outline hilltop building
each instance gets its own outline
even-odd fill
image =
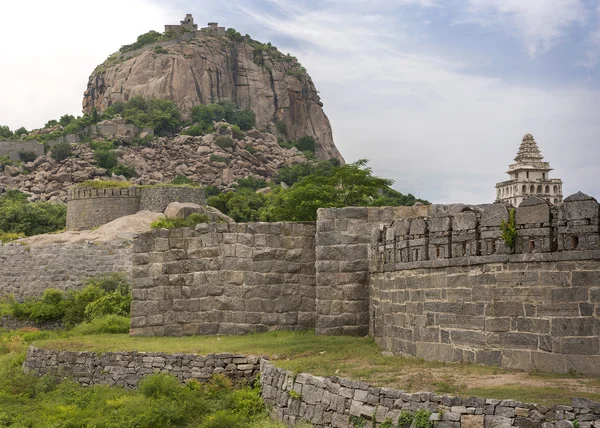
[[[198,25],[194,23],[194,19],[192,14],[186,14],[185,20],[180,21],[180,25],[165,25],[165,32],[174,31],[172,32],[193,31],[198,31]]]
[[[534,138],[531,134],[526,134],[523,139],[515,159],[515,163],[509,166],[508,173],[511,179],[496,184],[496,200],[499,202],[509,203],[516,207],[520,205],[523,200],[532,195],[534,195],[545,200],[552,205],[556,205],[562,203],[563,199],[562,190],[562,180],[557,178],[549,179],[549,172],[552,171],[548,162],[543,162],[544,158],[541,153]]]

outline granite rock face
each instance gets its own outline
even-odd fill
[[[199,36],[166,46],[167,53],[157,53],[151,46],[129,53],[113,56],[91,74],[83,101],[83,111],[89,114],[94,106],[100,113],[115,102],[138,96],[148,99],[157,97],[173,100],[186,116],[193,106],[227,99],[236,102],[239,107],[252,109],[256,113],[257,127],[274,133],[279,122],[285,124],[285,131],[281,137],[287,140],[294,140],[304,136],[313,136],[317,143],[316,156],[321,159],[336,158],[343,162],[343,158],[334,144],[330,123],[322,108],[322,103],[312,80],[293,57],[257,51],[246,41],[235,42],[227,37],[214,35]]]

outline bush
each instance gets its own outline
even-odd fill
[[[288,131],[287,124],[283,121],[279,120],[281,121],[277,121],[276,126],[277,131],[280,135],[285,136],[286,136]]]
[[[210,159],[210,161],[215,162],[219,162],[227,164],[229,160],[226,158],[215,154],[211,154]]]
[[[96,189],[117,188],[126,188],[134,186],[131,182],[127,182],[111,180],[87,180],[78,184],[77,183],[77,187],[87,187]]]
[[[50,155],[55,161],[60,162],[66,159],[72,155],[72,149],[70,143],[56,143],[50,150]]]
[[[196,123],[188,127],[188,128],[181,132],[182,135],[199,136],[205,135],[214,132],[214,128],[213,128],[212,124],[208,124],[203,122],[199,123]]]
[[[33,152],[29,151],[25,151],[23,152],[19,152],[19,157],[21,161],[21,162],[25,163],[32,162],[37,158],[37,155]]]
[[[238,125],[233,125],[232,127],[232,131],[234,138],[238,139],[242,139],[244,138],[246,134],[242,131]]]
[[[151,223],[151,228],[162,228],[167,229],[187,227],[194,227],[198,224],[203,223],[208,223],[210,219],[207,215],[198,213],[193,213],[185,219],[169,218],[162,218],[155,221]]]
[[[216,145],[222,149],[232,148],[234,144],[234,143],[233,139],[228,136],[220,136],[216,138],[215,143]]]
[[[190,179],[184,175],[180,174],[178,174],[171,182],[171,184],[176,185],[194,185],[195,183]]]
[[[86,307],[93,302],[105,295],[105,291],[96,285],[89,285],[79,292],[72,291],[68,293],[64,303],[64,314],[62,318],[64,323],[68,325],[75,325],[81,323],[85,318]]]
[[[54,232],[65,228],[66,223],[66,205],[44,202],[36,202],[32,203],[27,201],[27,195],[15,190],[11,190],[0,196],[0,230],[7,234],[22,234],[29,236],[45,233]]]
[[[159,374],[150,375],[141,380],[139,384],[139,390],[145,397],[150,398],[171,397],[177,394],[183,388],[178,379],[174,375],[163,373],[157,373]]]
[[[128,294],[130,288],[125,276],[121,273],[112,273],[107,275],[96,277],[88,278],[86,284],[96,286],[108,293],[119,291],[122,294]]]
[[[86,320],[90,321],[108,315],[129,316],[131,301],[131,296],[129,293],[125,295],[117,291],[106,294],[97,299],[86,306],[84,314]]]
[[[130,324],[130,318],[116,315],[107,315],[102,317],[96,318],[89,322],[80,324],[71,330],[72,334],[79,335],[106,334],[125,334],[129,332]]]
[[[7,156],[0,156],[0,167],[9,166],[14,165],[14,162]]]
[[[22,303],[14,302],[11,304],[11,308],[13,316],[19,319],[41,322],[53,321],[62,319],[65,313],[64,307],[62,303],[64,299],[64,293],[55,289],[47,288],[40,299],[29,299]]]
[[[265,404],[257,390],[246,388],[233,391],[229,396],[229,402],[228,407],[236,414],[243,417],[247,421],[254,419],[264,413],[265,409]]]
[[[242,130],[246,131],[250,129],[255,126],[256,119],[256,115],[251,109],[245,109],[238,112],[234,121],[234,124],[238,125]]]
[[[94,151],[94,157],[99,167],[109,170],[117,166],[118,162],[116,151],[112,150],[99,149]]]
[[[123,164],[118,164],[112,168],[110,170],[113,175],[122,176],[128,179],[130,179],[138,176],[137,172],[134,167],[129,165]]]
[[[200,428],[241,428],[246,426],[244,419],[238,415],[232,414],[224,410],[220,410],[210,416],[206,418],[200,426]]]
[[[156,54],[168,54],[168,51],[162,47],[160,46],[155,46],[153,49]]]

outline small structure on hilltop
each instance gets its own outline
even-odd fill
[[[556,205],[562,203],[563,199],[562,190],[562,179],[549,179],[549,172],[552,171],[548,162],[543,162],[544,158],[541,153],[534,138],[531,134],[526,134],[523,139],[515,159],[516,163],[509,166],[508,172],[510,180],[502,182],[496,184],[496,201],[501,202],[508,203],[518,207],[528,196],[534,195],[545,200],[551,204]]]
[[[194,19],[192,14],[187,14],[184,20],[180,21],[180,25],[165,25],[165,33],[170,31],[174,32],[193,31],[198,31],[198,25],[194,23]]]
[[[219,27],[217,22],[209,22],[207,27],[202,28],[201,31],[214,34],[221,36],[227,35],[226,34],[226,28],[224,27]]]

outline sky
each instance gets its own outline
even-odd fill
[[[600,0],[224,0],[217,2],[206,0],[103,0],[102,4],[78,0],[24,0],[0,2],[0,39],[4,41],[0,69],[0,125],[32,129],[64,114],[81,115],[81,102],[90,72],[115,50],[151,29],[162,31],[164,24],[176,24],[189,12],[202,27],[210,20],[278,47],[283,52],[296,56],[312,76],[332,125],[336,145],[348,162],[368,158],[375,175],[395,180],[394,189],[437,203],[490,203],[495,199],[495,183],[508,179],[507,171],[525,133],[533,134],[545,158],[554,169],[550,177],[562,178],[564,196],[580,191],[600,199]]]

